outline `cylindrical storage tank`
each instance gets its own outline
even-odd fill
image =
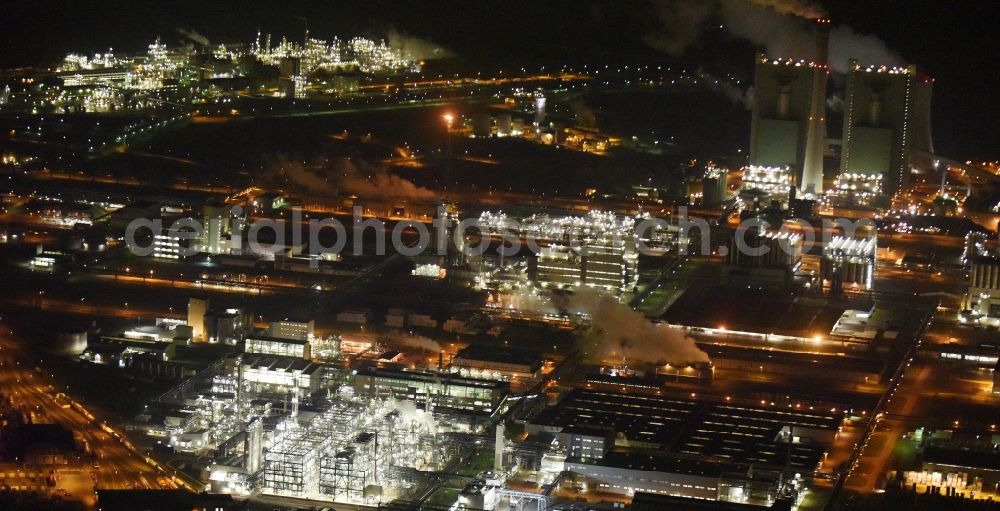
[[[63,332],[56,333],[56,341],[57,343],[56,350],[61,353],[76,356],[81,355],[87,347],[88,334],[85,329],[74,329]]]
[[[512,126],[512,116],[508,113],[501,113],[497,118],[497,131],[498,135],[507,136],[511,134]]]

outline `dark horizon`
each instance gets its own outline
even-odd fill
[[[479,4],[456,2],[303,2],[280,7],[261,2],[246,3],[228,0],[206,3],[167,1],[150,4],[110,0],[71,5],[18,1],[9,9],[8,28],[4,31],[0,69],[57,62],[69,51],[89,54],[110,48],[127,53],[141,51],[159,35],[169,45],[191,41],[178,30],[194,31],[214,42],[250,42],[258,31],[291,38],[304,35],[307,19],[310,32],[319,38],[362,36],[383,37],[391,31],[431,41],[484,68],[493,65],[556,65],[566,63],[634,63],[675,62],[673,58],[645,43],[644,36],[661,29],[655,13],[663,3],[649,2],[629,4],[627,9],[609,1]],[[1000,109],[994,98],[992,78],[986,74],[982,56],[1000,52],[1000,41],[986,36],[993,28],[990,17],[984,15],[982,2],[965,2],[943,9],[933,4],[893,1],[862,5],[845,1],[828,1],[823,3],[835,25],[850,25],[857,33],[874,35],[921,72],[934,78],[933,123],[935,148],[941,156],[979,161],[1000,159],[1000,131],[995,128]],[[682,64],[752,79],[753,45],[708,32],[679,59]]]

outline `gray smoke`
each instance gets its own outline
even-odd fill
[[[430,41],[405,34],[391,27],[386,34],[387,44],[392,48],[398,51],[405,58],[413,60],[427,60],[448,58],[454,56],[453,52]]]
[[[598,118],[596,113],[592,108],[588,107],[582,99],[577,99],[570,101],[569,105],[576,119],[576,121],[579,126],[597,129],[598,127]]]
[[[846,71],[848,60],[852,58],[857,59],[861,65],[870,65],[903,66],[907,63],[899,54],[892,50],[882,41],[873,35],[856,33],[850,26],[841,25],[832,29],[830,35],[829,60],[832,70],[839,72]]]
[[[431,190],[416,185],[411,181],[391,173],[385,168],[379,165],[373,165],[355,158],[343,158],[331,161],[317,159],[311,163],[294,159],[285,155],[278,155],[267,159],[261,178],[276,186],[285,187],[300,193],[312,195],[355,195],[362,198],[375,199],[381,198],[396,199],[431,200],[437,197]]]
[[[204,46],[210,46],[210,40],[205,36],[192,29],[186,29],[178,27],[179,28],[174,29],[180,34],[191,41],[197,44]]]
[[[656,0],[657,18],[661,25],[660,29],[648,34],[645,39],[647,43],[674,56],[680,56],[689,48],[695,45],[710,19],[721,22],[723,28],[732,35],[765,49],[769,57],[815,60],[815,40],[811,20],[825,16],[823,10],[811,3],[789,0]],[[903,65],[905,60],[875,36],[857,33],[851,27],[842,25],[832,29],[830,34],[828,63],[834,72],[846,72],[849,58],[857,58],[862,65]]]
[[[689,47],[696,45],[701,34],[704,22],[719,8],[714,0],[660,0],[655,2],[657,18],[662,29],[646,33],[644,39],[646,44],[665,52],[674,57],[681,57]]]
[[[835,111],[842,111],[844,107],[844,100],[841,94],[832,94],[827,100],[826,104],[828,110]]]
[[[441,351],[441,347],[439,343],[427,337],[416,335],[404,335],[397,333],[389,335],[389,343],[394,346],[414,348],[437,353]]]
[[[581,349],[586,356],[596,360],[615,359],[624,359],[644,362],[682,364],[710,361],[708,355],[697,346],[694,340],[681,331],[662,324],[653,323],[637,312],[607,293],[581,288],[569,298],[566,308],[568,312],[588,315],[593,332],[581,339]]]
[[[700,79],[702,84],[711,89],[725,96],[734,104],[739,104],[748,109],[752,108],[753,88],[751,87],[745,90],[725,80],[721,80],[699,68],[696,72],[696,76]]]
[[[370,164],[354,159],[343,159],[340,163],[340,169],[334,177],[334,181],[338,186],[341,193],[353,194],[363,198],[388,198],[422,200],[431,200],[436,198],[436,193],[426,188],[417,186],[413,182],[394,174],[389,173],[384,167]]]
[[[816,19],[826,17],[825,11],[819,6],[810,2],[805,2],[797,0],[749,0],[754,3],[763,6],[769,7],[781,14],[787,14],[808,19]]]
[[[261,177],[276,186],[287,187],[297,192],[315,195],[324,194],[332,194],[337,191],[327,176],[327,172],[317,163],[310,165],[302,161],[294,160],[286,155],[277,155],[266,160],[265,167]]]

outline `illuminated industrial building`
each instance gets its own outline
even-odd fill
[[[824,247],[820,266],[822,279],[824,283],[824,287],[829,286],[831,294],[841,294],[846,286],[859,290],[867,291],[873,289],[873,281],[876,268],[876,258],[877,238],[858,239],[841,237],[835,237]]]
[[[432,402],[435,407],[489,416],[501,409],[509,393],[509,384],[501,381],[477,379],[433,372],[403,371],[371,368],[367,368],[359,371],[354,380],[354,389],[356,394],[380,397],[392,397],[411,400],[421,403]]]
[[[703,190],[702,201],[705,205],[717,205],[728,199],[728,192],[727,181],[728,173],[726,168],[710,165],[706,168],[704,177],[702,179]]]
[[[491,236],[512,236],[531,240],[538,244],[539,250],[529,262],[529,277],[541,287],[570,288],[583,285],[614,291],[628,290],[633,286],[637,277],[637,255],[636,219],[608,212],[590,211],[586,217],[534,215],[519,221],[508,217],[502,213],[482,212],[477,225]]]
[[[305,322],[285,320],[273,321],[269,323],[268,336],[279,339],[284,339],[302,341],[308,341],[314,336],[314,321]]]
[[[534,266],[533,278],[540,285],[544,287],[571,288],[581,285],[619,291],[627,290],[631,281],[635,279],[635,264],[636,258],[634,242],[629,243],[623,240],[603,240],[603,243],[596,242],[587,244],[578,248],[564,245],[555,245],[541,248]]]
[[[989,325],[1000,325],[1000,258],[993,256],[980,256],[973,258],[969,275],[968,291],[965,296],[963,311],[960,317],[964,322],[971,322]]]
[[[817,20],[816,60],[811,62],[758,55],[755,69],[754,96],[751,126],[750,166],[791,168],[795,186],[805,194],[814,196],[823,193],[823,157],[826,133],[826,84],[829,70],[826,62],[828,39],[828,20]]]
[[[916,67],[864,67],[852,58],[847,75],[847,81],[840,175],[838,179],[838,192],[867,198],[868,194],[894,195],[907,187],[912,167],[929,167],[928,157],[933,151],[930,132],[930,104],[933,80],[917,73]]]
[[[441,450],[437,435],[437,428],[431,413],[398,406],[396,401],[350,399],[343,397],[302,427],[290,422],[274,432],[274,436],[264,455],[262,493],[358,504],[376,504],[385,496],[392,498],[391,486],[400,480],[392,476],[400,467],[421,470],[436,469],[447,458]]]
[[[527,423],[528,434],[549,433],[560,439],[542,462],[542,473],[570,472],[590,491],[630,495],[639,492],[770,506],[781,495],[793,494],[798,490],[795,472],[808,477],[817,469],[838,433],[843,417],[831,410],[822,411],[746,404],[701,402],[697,400],[577,388]]]
[[[88,57],[74,53],[68,54],[55,70],[55,76],[61,79],[64,87],[83,92],[70,98],[64,90],[59,101],[67,110],[110,111],[119,107],[142,105],[119,97],[124,90],[145,92],[177,89],[179,85],[188,85],[204,80],[256,76],[262,76],[261,70],[266,66],[276,67],[284,85],[291,88],[297,97],[304,97],[308,86],[315,85],[324,91],[337,94],[358,91],[358,74],[388,73],[406,71],[420,71],[419,61],[408,57],[401,49],[390,47],[386,41],[361,38],[325,40],[307,37],[302,44],[283,38],[278,45],[272,46],[270,34],[263,39],[260,34],[252,44],[219,45],[212,48],[190,46],[168,47],[158,39],[144,53],[129,55],[111,50]]]
[[[248,353],[298,358],[307,360],[311,358],[311,348],[310,344],[307,340],[303,340],[274,337],[250,337],[245,340],[245,352]]]
[[[240,238],[232,235],[241,231],[243,226],[243,219],[240,215],[236,214],[239,210],[228,205],[222,201],[213,199],[206,202],[203,208],[202,223],[204,230],[204,237],[201,244],[201,251],[210,254],[226,254],[240,251],[241,247],[237,246]]]
[[[178,231],[171,229],[164,229],[160,232],[155,234],[153,240],[153,250],[151,255],[155,258],[160,259],[178,260],[186,257],[189,253],[189,239],[182,237]]]
[[[727,263],[733,265],[794,271],[801,264],[803,239],[801,235],[787,232],[763,231],[751,229],[743,233],[742,241],[746,245],[741,249],[737,240],[742,235],[740,231],[735,232],[727,254]]]
[[[305,359],[281,356],[252,354],[248,353],[239,362],[243,380],[254,387],[258,392],[279,390],[287,392],[291,389],[297,389],[306,394],[314,392],[320,388],[322,373],[322,367]]]
[[[742,189],[745,192],[756,192],[771,196],[786,196],[791,188],[793,176],[791,168],[787,166],[775,166],[775,167],[751,165],[743,168]]]
[[[451,367],[465,376],[479,377],[490,379],[497,379],[515,377],[533,378],[538,376],[542,365],[540,357],[533,353],[507,348],[487,347],[479,345],[472,345],[458,352],[451,362]]]

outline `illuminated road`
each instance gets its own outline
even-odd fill
[[[97,422],[86,416],[89,412],[54,387],[54,381],[41,368],[29,362],[30,358],[22,351],[6,326],[0,322],[0,387],[13,399],[15,406],[23,406],[35,412],[35,422],[59,424],[78,435],[96,455],[93,465],[85,454],[82,460],[64,468],[93,477],[91,487],[74,487],[70,485],[64,489],[73,493],[73,497],[90,506],[94,505],[93,489],[164,488],[178,487],[140,456],[129,450],[119,438],[117,433],[109,428],[105,429]],[[62,487],[57,480],[57,487]]]
[[[170,317],[181,318],[183,314],[159,310],[140,309],[135,307],[121,307],[110,305],[99,305],[82,301],[76,301],[64,299],[47,297],[46,295],[40,295],[33,302],[35,309],[75,314],[85,316],[97,316],[109,318],[132,319],[138,319],[156,317]],[[3,304],[15,306],[25,304],[20,300],[14,299],[1,301]]]
[[[879,481],[885,474],[896,443],[908,429],[907,422],[888,418],[894,416],[909,417],[913,411],[921,389],[925,385],[929,371],[929,367],[913,367],[905,373],[903,384],[887,406],[887,414],[878,420],[879,425],[875,429],[862,452],[859,465],[845,485],[847,489],[863,494],[868,494],[874,491]]]

